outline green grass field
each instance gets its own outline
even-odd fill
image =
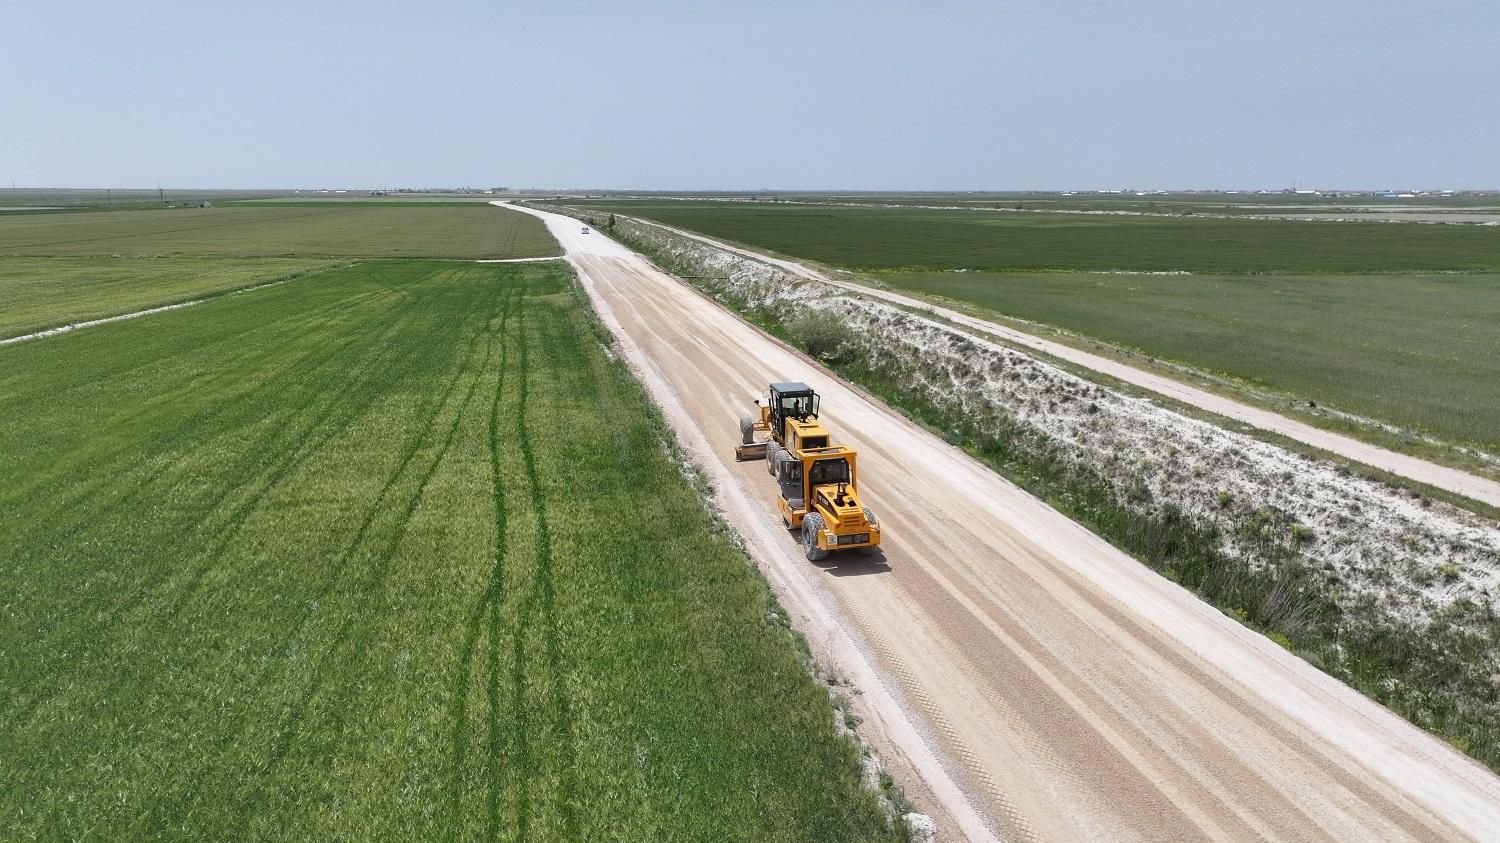
[[[558,255],[558,248],[537,218],[479,203],[384,206],[373,203],[343,203],[326,205],[195,208],[0,216],[0,255],[31,256],[260,256],[503,258]]]
[[[948,272],[883,274],[879,276],[900,288],[969,302],[1007,315],[1047,323],[1199,368],[1282,390],[1313,401],[1440,436],[1500,450],[1500,276],[1494,275],[1152,276]]]
[[[186,309],[0,349],[0,672],[0,838],[248,839],[873,840],[890,838],[872,795],[860,787],[856,748],[835,734],[827,693],[805,671],[786,627],[747,561],[716,528],[666,449],[640,387],[600,348],[601,332],[562,265],[377,261]]]
[[[700,202],[568,202],[577,207],[632,214],[752,246],[835,265],[864,270],[967,269],[1005,271],[1052,270],[1331,273],[1391,271],[1500,271],[1500,231],[1492,227],[1293,222],[1253,220],[1038,214]]]
[[[187,258],[0,258],[0,340],[53,327],[209,296],[280,280],[334,265],[324,260],[276,258],[263,259]]]

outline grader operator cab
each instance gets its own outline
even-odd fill
[[[742,442],[736,449],[737,461],[765,458],[769,472],[781,487],[777,505],[787,529],[801,529],[804,552],[810,561],[821,561],[832,551],[851,550],[870,552],[880,544],[879,525],[872,511],[860,503],[857,488],[857,454],[852,448],[832,444],[829,432],[819,420],[820,397],[804,382],[771,383],[764,405],[758,400],[759,417],[745,416],[740,419]],[[756,442],[756,433],[767,433],[767,440]]]

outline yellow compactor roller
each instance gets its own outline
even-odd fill
[[[804,552],[810,561],[821,561],[832,551],[855,550],[870,552],[880,544],[879,523],[871,510],[861,504],[857,490],[857,454],[853,449],[831,443],[829,432],[818,419],[820,397],[804,382],[771,383],[765,402],[757,401],[759,415],[740,418],[742,442],[736,449],[737,461],[765,458],[768,470],[780,487],[778,506],[787,529],[801,529]],[[756,433],[767,433],[767,441],[756,442]]]

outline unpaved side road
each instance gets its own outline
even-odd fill
[[[950,835],[1018,840],[1484,840],[1500,827],[1500,780],[1481,766],[1199,601],[957,450],[836,379],[632,253],[570,218],[524,209],[547,220],[600,311],[691,455],[710,473],[726,513],[816,649],[863,689],[874,739],[898,755]],[[772,484],[760,462],[734,463],[737,419],[768,381],[798,379],[811,382],[824,394],[825,419],[836,436],[861,450],[862,491],[886,527],[882,557],[837,556],[815,566],[803,560],[795,536],[779,528]]]
[[[312,273],[306,273],[290,278],[283,278],[278,280],[191,300],[105,317],[69,324],[9,338],[0,339],[0,347],[54,336],[90,327],[133,319],[194,306],[216,299],[253,292],[291,282]]]
[[[634,217],[630,219],[776,266],[800,278],[814,280],[912,309],[930,312],[956,324],[1001,338],[1007,341],[1101,373],[1200,409],[1287,437],[1338,456],[1493,506],[1500,507],[1500,482],[1373,445],[1348,436],[1332,432],[1159,375],[1111,359],[899,293],[832,278],[795,261],[776,258],[714,240],[703,235]]]

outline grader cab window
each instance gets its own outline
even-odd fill
[[[780,397],[780,408],[783,416],[795,418],[816,417],[818,413],[819,398],[814,392],[794,395],[784,395]]]
[[[812,463],[809,472],[809,485],[816,486],[851,482],[850,467],[848,461],[842,458],[820,460]]]

